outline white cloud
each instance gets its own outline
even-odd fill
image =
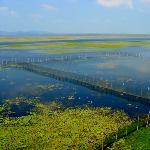
[[[43,17],[39,14],[31,14],[31,17],[34,21],[39,22]]]
[[[42,4],[41,7],[49,11],[53,11],[57,10],[57,8],[51,5],[47,4]]]
[[[144,3],[146,4],[149,3],[150,5],[150,0],[141,0],[143,4]]]
[[[7,7],[3,6],[1,6],[0,9],[0,14],[5,15],[16,16],[16,12],[13,10]]]
[[[125,6],[129,8],[133,8],[133,0],[97,0],[97,3],[105,7],[116,7]]]

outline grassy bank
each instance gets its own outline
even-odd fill
[[[121,139],[117,142],[113,144],[113,146],[109,149],[114,150],[149,150],[150,148],[150,128],[141,128],[141,129],[133,133],[125,138]]]

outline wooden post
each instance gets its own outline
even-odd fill
[[[150,111],[149,111],[147,119],[147,127],[149,124],[149,117],[150,119],[149,114],[150,116]]]
[[[137,130],[139,130],[139,116],[138,114],[138,119]]]

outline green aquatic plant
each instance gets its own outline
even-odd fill
[[[27,99],[23,97],[18,97],[14,98],[5,100],[2,100],[0,106],[0,112],[1,116],[9,117],[14,116],[18,116],[18,114],[19,112],[25,114],[23,115],[27,114],[26,115],[30,113],[30,112],[35,106],[35,104],[40,100],[36,99],[32,100],[31,99]]]
[[[72,95],[68,97],[68,100],[71,101],[75,100],[75,99],[74,95]]]
[[[57,90],[59,90],[63,88],[63,84],[38,84],[34,85],[27,83],[29,84],[27,84],[21,89],[20,90],[24,93],[31,94],[29,95],[35,96],[39,96],[45,93],[49,92],[53,92]]]
[[[4,110],[5,109],[3,105],[1,103],[0,108],[0,116],[2,116],[2,113]]]
[[[82,108],[71,109],[71,108],[63,110],[60,109],[61,105],[55,102],[49,104],[45,104],[37,103],[35,108],[33,112],[29,115],[23,117],[11,118],[5,117],[0,125],[0,149],[37,149],[41,150],[46,149],[44,150],[75,149],[90,149],[92,150],[102,146],[106,139],[108,140],[109,136],[116,132],[120,129],[131,124],[132,121],[129,118],[125,113],[118,111],[114,111],[109,108]]]

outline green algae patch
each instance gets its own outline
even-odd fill
[[[111,110],[113,109],[107,108],[77,108],[59,109],[61,106],[54,102],[50,104],[46,104],[36,103],[36,107],[33,112],[29,115],[22,117],[12,118],[8,117],[4,117],[0,125],[0,149],[36,149],[43,150],[43,149],[47,150],[76,149],[92,149],[90,150],[96,149],[102,145],[109,136],[113,133],[117,133],[119,129],[123,128],[126,126],[130,125],[132,121],[129,118],[124,112],[116,111]]]

